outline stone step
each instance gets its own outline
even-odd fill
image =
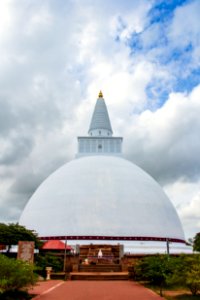
[[[104,265],[98,264],[100,265],[79,265],[79,272],[121,272],[121,265],[113,264],[108,264]]]
[[[128,272],[109,272],[111,273],[105,272],[71,272],[69,278],[71,280],[106,280],[127,280],[129,279],[129,275]]]

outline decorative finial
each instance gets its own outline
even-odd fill
[[[101,89],[98,96],[99,98],[103,98],[103,95]]]

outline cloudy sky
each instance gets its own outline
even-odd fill
[[[186,238],[193,237],[200,229],[200,0],[194,0],[122,0],[0,0],[0,222],[17,222],[21,212],[29,198],[41,182],[53,171],[73,158],[76,151],[76,135],[86,135],[99,90],[102,89],[108,108],[115,135],[122,135],[124,139],[124,156],[147,171],[161,184],[176,208],[183,224]]]

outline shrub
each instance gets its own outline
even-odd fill
[[[0,254],[0,293],[3,293],[7,291],[16,290],[32,285],[36,282],[36,276],[33,271],[33,265],[27,263],[20,260],[13,259],[9,258],[2,254]]]
[[[157,256],[153,256],[147,257],[138,262],[138,263],[135,268],[136,278],[140,279],[141,280],[145,280],[156,286],[160,287],[160,294],[162,297],[162,291],[167,282],[169,277],[173,274],[174,260],[172,259],[169,260],[169,257],[166,255],[155,255]]]
[[[182,255],[177,259],[178,263],[177,262],[175,270],[171,279],[170,279],[172,283],[183,285],[189,288],[192,294],[192,295],[196,295],[200,290],[200,255],[195,254],[193,255]]]

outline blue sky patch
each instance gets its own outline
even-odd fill
[[[148,107],[151,110],[156,110],[157,108],[162,106],[167,100],[171,89],[167,88],[165,84],[162,85],[160,81],[161,80],[155,80],[146,86],[146,95],[147,95],[149,100]]]
[[[177,78],[176,85],[175,83],[174,90],[177,92],[190,92],[193,88],[199,84],[200,84],[200,68],[199,68],[195,70],[194,70],[190,73],[188,77],[184,78]]]
[[[170,0],[166,1],[156,1],[156,5],[149,11],[149,16],[152,24],[156,22],[162,22],[162,23],[169,19],[173,17],[174,10],[178,7],[179,7],[189,2],[188,0]]]

